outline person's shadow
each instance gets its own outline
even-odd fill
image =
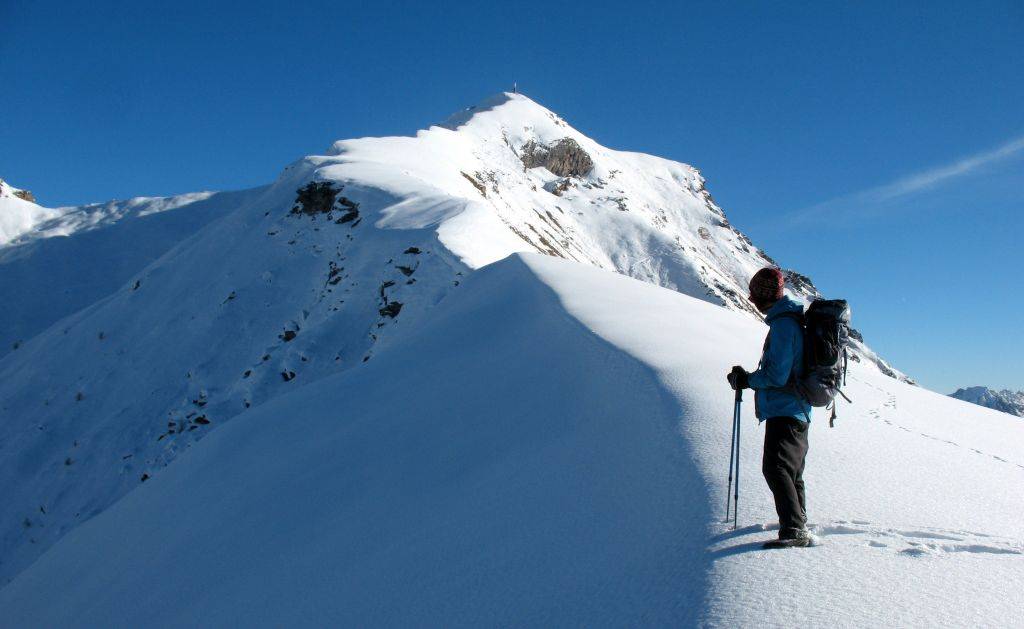
[[[729,530],[710,538],[708,543],[710,560],[714,561],[726,557],[756,551],[764,551],[763,546],[765,539],[726,545],[719,548],[711,548],[721,543],[740,538],[752,534],[778,530],[778,524],[772,525],[753,525],[733,530]]]

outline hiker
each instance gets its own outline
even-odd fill
[[[741,367],[737,367],[726,377],[734,390],[749,388],[755,390],[755,413],[758,419],[766,422],[762,472],[773,495],[780,525],[778,545],[791,546],[808,546],[812,541],[806,526],[806,505],[803,475],[808,445],[811,406],[797,391],[793,384],[797,376],[802,373],[804,360],[803,305],[784,295],[784,277],[778,268],[767,267],[758,271],[749,282],[749,299],[766,318],[769,330],[757,370],[748,373]]]

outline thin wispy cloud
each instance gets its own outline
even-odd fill
[[[828,218],[847,217],[859,213],[867,214],[893,201],[918,193],[929,191],[953,179],[967,175],[983,167],[1011,158],[1024,151],[1024,136],[1020,136],[990,150],[965,157],[951,163],[897,179],[890,183],[833,199],[792,212],[788,217],[796,223],[817,218]]]

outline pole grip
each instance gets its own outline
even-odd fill
[[[737,388],[735,391],[735,396],[734,398],[736,402],[742,401],[742,389]],[[742,371],[742,368],[739,366],[734,366],[731,373],[735,374]]]

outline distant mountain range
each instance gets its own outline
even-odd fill
[[[1024,391],[1014,391],[1007,389],[1000,391],[982,386],[961,388],[949,395],[951,397],[1017,416],[1024,417]]]

